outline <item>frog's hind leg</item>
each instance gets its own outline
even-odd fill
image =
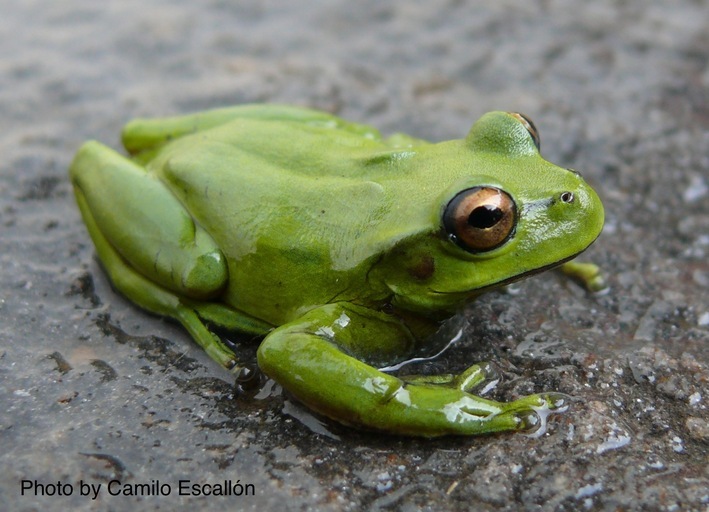
[[[79,151],[70,169],[70,173],[84,218],[91,217],[97,228],[116,251],[136,270],[151,280],[180,295],[198,299],[208,299],[216,296],[227,282],[227,268],[225,258],[209,234],[196,224],[180,202],[162,182],[139,166],[99,142],[87,142]]]
[[[234,368],[236,364],[233,353],[225,347],[221,341],[204,326],[193,306],[186,305],[180,297],[202,302],[217,295],[227,282],[226,262],[210,236],[201,228],[195,224],[177,200],[159,181],[145,173],[143,169],[110,149],[96,142],[88,142],[80,150],[72,164],[70,171],[77,202],[100,259],[114,287],[129,299],[148,311],[176,319],[186,328],[201,347],[215,360],[227,368]]]
[[[381,136],[377,130],[369,126],[346,121],[329,113],[302,107],[274,104],[247,104],[210,110],[191,114],[163,118],[147,119],[135,119],[126,124],[122,132],[122,141],[127,151],[133,155],[138,155],[138,159],[144,161],[150,158],[161,146],[170,141],[183,136],[217,127],[238,119],[247,119],[263,121],[279,121],[320,126],[347,131],[375,140],[380,140]],[[408,136],[399,135],[403,138]]]

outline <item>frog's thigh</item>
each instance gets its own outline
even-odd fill
[[[79,151],[70,169],[70,173],[81,212],[88,226],[92,225],[120,256],[134,269],[148,279],[182,296],[203,299],[213,296],[221,290],[227,281],[227,267],[222,253],[208,234],[192,220],[181,204],[165,185],[142,168],[109,148],[97,142],[87,142]]]
[[[81,191],[77,189],[77,201],[84,216],[85,222],[93,240],[99,257],[114,287],[125,296],[144,309],[157,314],[173,318],[181,323],[188,331],[194,339],[210,357],[228,369],[237,372],[239,368],[233,354],[221,341],[206,328],[191,306],[186,306],[180,298],[137,272],[116,252],[97,226]]]

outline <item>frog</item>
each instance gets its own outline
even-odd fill
[[[115,290],[146,311],[176,320],[208,355],[243,384],[259,373],[276,382],[292,397],[317,414],[354,428],[397,435],[425,437],[536,431],[546,416],[567,410],[570,397],[551,390],[500,402],[480,395],[497,374],[490,362],[476,363],[459,373],[400,375],[387,369],[433,346],[439,327],[484,293],[570,261],[587,248],[601,233],[605,212],[597,194],[576,171],[554,165],[541,157],[538,129],[526,115],[498,110],[481,115],[464,138],[434,143],[398,132],[385,138],[377,129],[316,109],[278,104],[244,104],[163,118],[140,118],[128,122],[121,132],[125,155],[93,139],[81,145],[69,169],[77,203],[101,264]],[[232,331],[260,340],[255,357],[258,367],[240,362],[220,332]],[[587,265],[582,272],[590,282],[598,275],[597,267]]]

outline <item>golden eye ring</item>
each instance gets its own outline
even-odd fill
[[[459,246],[471,253],[477,253],[489,251],[499,247],[505,243],[513,233],[517,223],[517,212],[515,203],[509,194],[495,187],[482,186],[466,189],[458,193],[446,206],[443,216],[443,224],[448,237]]]

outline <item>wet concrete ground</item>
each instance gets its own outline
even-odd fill
[[[137,506],[155,509],[421,510],[709,510],[709,108],[709,6],[704,2],[463,2],[247,2],[127,1],[104,4],[69,0],[62,2],[30,1],[4,6],[0,30],[0,388],[0,498],[7,510],[132,510]],[[481,114],[493,109],[520,110],[533,118],[541,132],[543,155],[552,162],[577,169],[598,189],[607,210],[606,230],[584,258],[603,265],[611,289],[594,296],[553,272],[534,277],[510,292],[485,295],[455,321],[465,328],[462,340],[437,361],[415,370],[457,371],[480,359],[494,362],[506,378],[493,393],[504,400],[534,391],[557,390],[576,397],[570,412],[553,418],[543,437],[515,435],[419,440],[359,432],[314,418],[273,386],[253,396],[235,396],[227,375],[198,350],[181,328],[139,311],[112,292],[94,259],[94,251],[75,206],[66,170],[79,143],[91,137],[117,147],[121,125],[134,116],[159,116],[233,104],[264,101],[294,103],[328,110],[349,119],[434,140],[462,137]],[[231,481],[232,497],[179,495],[180,480],[200,485]],[[250,343],[241,356],[253,359],[255,344]]]

